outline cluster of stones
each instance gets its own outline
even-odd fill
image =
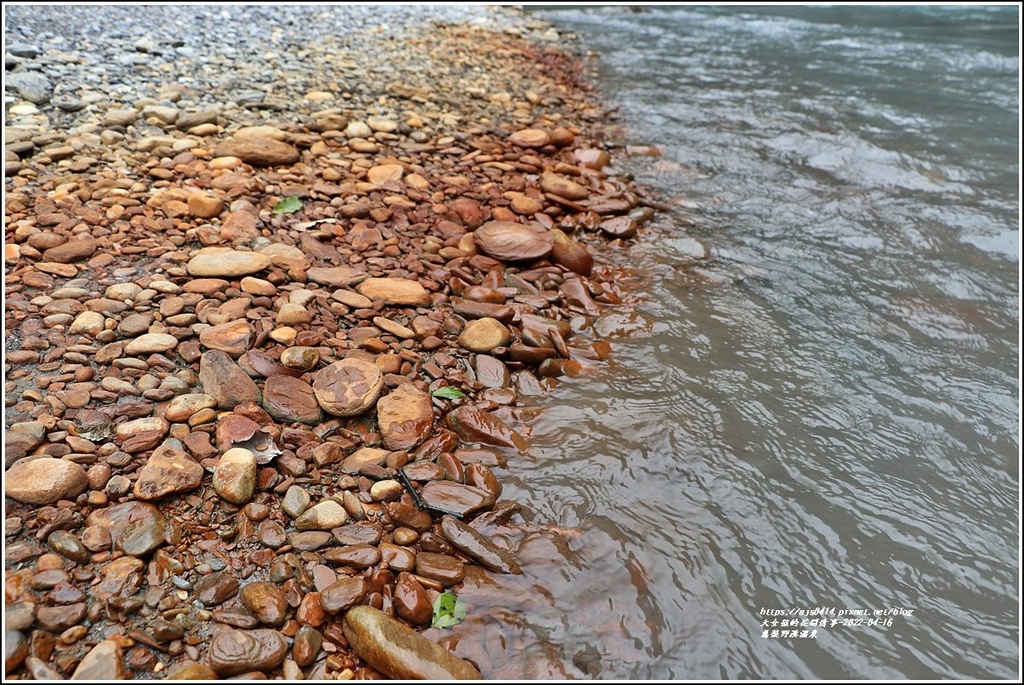
[[[619,270],[595,261],[588,243],[629,238],[653,213],[615,174],[609,153],[570,121],[600,115],[581,95],[565,55],[531,46],[512,34],[440,27],[419,49],[464,45],[444,58],[466,89],[482,54],[509,62],[502,68],[535,85],[522,99],[476,91],[459,117],[433,108],[430,83],[392,88],[392,113],[328,107],[298,121],[236,122],[219,110],[189,110],[185,96],[106,111],[100,129],[48,142],[18,127],[8,129],[5,253],[7,296],[5,477],[5,673],[16,677],[109,679],[153,675],[182,678],[278,675],[289,677],[477,678],[481,671],[414,631],[430,625],[436,595],[465,581],[468,568],[519,575],[514,538],[492,539],[486,531],[516,515],[494,472],[527,448],[523,396],[544,394],[559,376],[577,376],[610,354],[602,334],[624,297]],[[285,197],[300,198],[300,210],[276,211]]]

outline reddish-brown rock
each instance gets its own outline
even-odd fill
[[[253,339],[253,328],[244,318],[205,328],[201,331],[199,337],[201,343],[207,348],[224,352],[234,357],[241,355],[248,349]]]
[[[199,378],[204,393],[216,399],[218,408],[229,410],[244,402],[258,402],[260,393],[255,383],[242,369],[238,367],[227,353],[217,350],[202,353]]]
[[[359,359],[345,359],[332,364],[318,372],[313,383],[313,388],[316,398],[323,409],[332,415],[345,417],[359,415],[371,407],[379,397],[384,385],[383,375],[376,365]]]
[[[77,237],[65,243],[48,249],[43,252],[42,259],[47,262],[66,263],[76,262],[87,259],[95,253],[101,244],[95,238]]]
[[[550,253],[553,245],[552,238],[545,232],[537,231],[525,225],[508,221],[489,221],[480,226],[473,234],[475,243],[480,250],[491,257],[506,261],[526,261],[544,257]]]
[[[411,384],[403,384],[385,396],[380,398],[377,403],[378,426],[386,447],[392,450],[410,450],[428,437],[433,425],[433,409],[431,397]]]
[[[163,445],[154,452],[139,472],[139,476],[134,486],[133,492],[136,498],[142,500],[156,500],[168,495],[193,490],[201,485],[204,473],[202,466],[194,461],[181,450],[169,445]]]
[[[288,423],[297,422],[315,425],[322,420],[323,414],[313,388],[302,380],[286,375],[273,375],[267,379],[263,389],[263,406],[276,420]]]
[[[447,417],[448,425],[466,441],[516,448],[522,450],[527,446],[525,439],[498,418],[471,405],[465,405],[449,413]]]
[[[298,149],[287,143],[270,138],[253,136],[243,136],[230,139],[219,144],[215,149],[215,156],[235,156],[254,166],[274,166],[295,164],[299,159],[300,155]]]

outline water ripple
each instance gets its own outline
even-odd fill
[[[635,12],[612,8],[551,14],[602,51],[601,86],[623,105],[634,141],[661,145],[663,159],[623,161],[638,179],[678,202],[677,217],[631,254],[645,279],[641,324],[611,320],[599,325],[617,331],[612,364],[590,384],[563,385],[544,403],[552,408],[534,424],[534,461],[510,462],[509,496],[528,502],[532,518],[577,528],[580,565],[552,593],[567,593],[559,607],[587,619],[613,612],[617,628],[565,621],[550,635],[569,644],[587,644],[601,678],[1007,678],[1018,669],[1019,456],[1019,150],[1016,14],[970,8],[684,7]],[[913,609],[886,628],[825,626],[816,639],[763,638],[761,608]],[[692,238],[707,246],[714,258],[703,278],[679,265]],[[605,589],[592,596],[577,589],[589,582]]]

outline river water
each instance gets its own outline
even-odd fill
[[[1019,672],[1019,452],[1019,20],[1017,7],[650,7],[635,11],[620,7],[534,10],[600,54],[595,81],[603,95],[620,106],[625,142],[660,146],[661,157],[614,157],[672,207],[622,261],[636,268],[639,315],[606,318],[599,326],[615,340],[613,360],[596,375],[563,382],[533,425],[533,457],[509,462],[505,495],[524,503],[529,519],[574,531],[561,577],[544,579],[543,601],[520,619],[570,675],[606,679],[794,678],[817,679],[1016,678]],[[784,620],[819,607],[836,613],[787,628]],[[839,616],[844,609],[867,610],[867,615]]]

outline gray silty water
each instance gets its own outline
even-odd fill
[[[647,7],[541,11],[599,53],[598,85],[621,109],[629,143],[661,145],[661,159],[633,158],[623,165],[675,207],[630,255],[645,298],[641,319],[606,328],[618,335],[612,365],[597,378],[563,384],[534,428],[535,462],[512,464],[508,495],[528,502],[533,518],[580,529],[579,554],[563,588],[566,618],[536,617],[537,630],[590,675],[603,678],[1014,678],[1019,668],[1019,24],[1017,8],[858,7]],[[816,637],[763,637],[765,611],[820,608],[869,610],[868,616],[817,626]],[[698,268],[686,266],[696,237],[713,257]]]

